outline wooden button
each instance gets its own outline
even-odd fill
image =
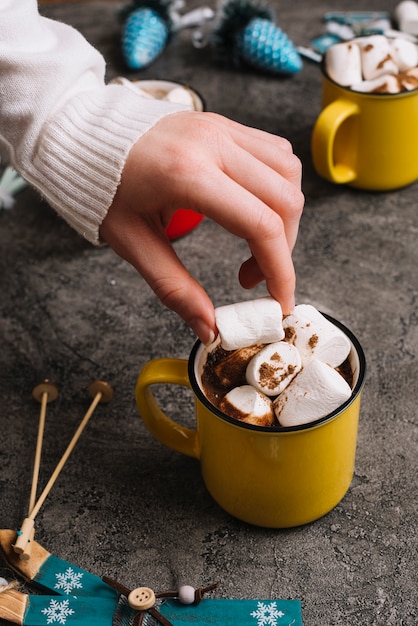
[[[146,610],[154,606],[156,598],[154,593],[152,589],[145,587],[139,587],[130,592],[128,598],[128,603],[130,607],[136,610]]]

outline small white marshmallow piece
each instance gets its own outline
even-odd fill
[[[266,396],[258,391],[250,385],[244,385],[235,388],[228,392],[224,397],[219,406],[222,411],[233,418],[258,426],[271,426],[274,422],[274,415],[272,405],[272,401]]]
[[[188,105],[194,109],[194,101],[192,92],[188,89],[184,87],[179,86],[169,90],[167,94],[164,99],[171,102]]]
[[[361,56],[361,61],[363,76],[365,80],[372,80],[386,74],[397,74],[399,70],[393,56],[393,52],[389,40],[383,35],[375,35],[367,37],[359,38],[356,40],[360,48]],[[353,84],[360,81],[353,81]]]
[[[275,396],[281,393],[300,370],[301,368],[301,358],[298,350],[292,344],[282,341],[267,345],[254,356],[247,365],[246,374],[246,379],[248,383],[267,396]]]
[[[326,69],[330,78],[340,85],[347,86],[358,83],[362,81],[362,73],[360,48],[354,42],[346,42],[333,45],[326,52],[325,59]]]
[[[257,344],[272,343],[284,339],[284,333],[282,319],[282,310],[280,304],[270,296],[215,308],[216,324],[219,332],[221,347],[225,350],[235,350]]]
[[[348,338],[342,331],[323,316],[316,308],[311,305],[302,304],[296,306],[293,313],[285,317],[283,324],[288,340],[296,347],[300,354],[303,368],[314,358],[318,359],[328,364],[332,367],[337,367],[342,364],[349,354],[351,349],[351,344]]]
[[[306,424],[326,416],[344,403],[351,395],[351,388],[341,375],[330,366],[314,358],[301,371],[277,399],[273,403],[274,412],[281,426],[289,427]]]

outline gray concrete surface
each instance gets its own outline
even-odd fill
[[[417,622],[417,408],[418,382],[417,184],[391,193],[367,193],[329,184],[314,174],[310,154],[310,133],[320,106],[320,71],[307,61],[301,74],[287,80],[216,67],[208,49],[193,50],[188,33],[182,33],[142,76],[187,81],[202,93],[209,109],[289,138],[303,162],[306,204],[294,257],[298,273],[297,300],[315,305],[348,325],[362,342],[369,366],[362,402],[355,475],[349,493],[333,511],[313,524],[289,530],[256,529],[231,518],[212,501],[203,484],[197,462],[171,451],[154,441],[140,420],[134,401],[134,385],[139,370],[149,359],[164,356],[187,357],[195,338],[174,314],[163,308],[135,271],[106,248],[95,249],[74,234],[30,188],[20,194],[13,210],[0,212],[1,367],[0,527],[18,529],[28,504],[39,407],[31,398],[32,387],[47,376],[60,387],[60,398],[48,408],[41,481],[44,485],[90,403],[86,388],[93,378],[107,379],[115,388],[115,400],[97,411],[39,515],[36,537],[48,550],[99,575],[110,574],[129,586],[143,584],[161,590],[182,582],[197,585],[220,581],[217,598],[301,598],[305,626],[415,626]],[[237,272],[247,246],[207,219],[196,230],[174,244],[179,256],[205,287],[217,306],[264,294],[262,286],[250,294],[238,287]],[[108,61],[108,76],[139,76],[125,72],[121,59],[114,2],[43,6],[45,15],[71,23],[102,51]],[[277,6],[280,25],[297,44],[305,45],[324,29],[321,20],[326,9],[393,9],[395,3],[387,1],[315,2],[282,0]],[[162,390],[161,401],[175,420],[193,424],[192,401],[187,391]],[[0,577],[11,575],[0,562]]]

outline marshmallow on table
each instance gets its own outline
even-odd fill
[[[362,74],[360,49],[354,42],[346,42],[333,45],[326,52],[325,59],[327,72],[330,78],[340,85],[345,86],[349,86],[354,83],[358,83],[362,81]]]
[[[246,374],[246,378],[247,382],[261,392],[268,396],[275,396],[281,393],[300,370],[301,368],[301,358],[299,352],[292,344],[282,341],[267,345],[254,356],[247,365]]]
[[[384,74],[397,74],[399,70],[397,65],[393,57],[392,50],[389,40],[383,35],[375,35],[362,38],[358,38],[356,42],[360,48],[362,72],[365,80],[372,80]]]
[[[216,308],[215,313],[216,324],[219,332],[221,347],[226,350],[235,350],[255,344],[271,343],[283,339],[284,335],[282,320],[282,310],[280,304],[270,296],[238,303]]]
[[[244,386],[236,387],[226,394],[218,407],[228,415],[240,421],[260,426],[271,426],[274,422],[274,415],[272,405],[272,401],[253,387],[249,385],[242,385]]]
[[[342,364],[349,354],[351,349],[351,344],[347,336],[338,328],[321,314],[316,308],[311,305],[302,304],[296,306],[292,314],[285,317],[283,324],[286,334],[286,338],[296,347],[300,354],[303,368],[312,358],[317,358],[333,367],[337,367]]]
[[[281,426],[288,427],[309,423],[325,416],[335,410],[350,398],[352,392],[350,387],[343,377],[332,367],[317,359],[313,359],[307,364],[281,394],[273,401],[273,406],[276,417]]]

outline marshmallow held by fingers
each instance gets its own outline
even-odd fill
[[[332,367],[321,361],[314,359],[307,364],[282,393],[273,403],[274,412],[281,426],[289,427],[309,423],[327,415],[343,404],[351,395],[351,388],[341,375]]]
[[[215,308],[216,323],[219,333],[220,343],[224,350],[235,350],[255,344],[271,343],[282,340],[284,336],[281,305],[271,297],[265,297],[257,299]]]
[[[339,329],[322,315],[316,308],[311,305],[307,305],[302,304],[296,306],[293,313],[285,317],[283,324],[286,334],[286,339],[296,347],[300,354],[303,368],[312,358],[317,358],[333,367],[337,367],[343,363],[350,353],[351,345],[347,336]]]
[[[292,344],[283,341],[270,344],[265,347],[256,354],[249,362],[246,371],[246,376],[247,382],[261,392],[268,396],[275,396],[281,393],[300,370],[301,368],[301,358],[299,352]]]
[[[274,422],[274,415],[272,405],[272,401],[266,396],[258,391],[250,385],[244,385],[233,389],[226,394],[218,407],[228,415],[240,421],[259,426],[271,426]]]

